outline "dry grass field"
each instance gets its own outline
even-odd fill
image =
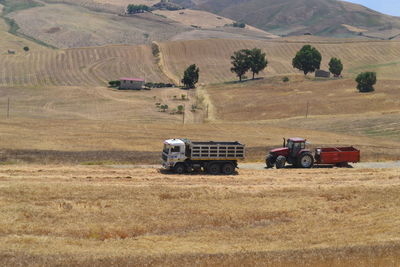
[[[28,266],[112,265],[116,266],[149,265],[224,265],[323,266],[398,266],[400,253],[399,210],[400,174],[398,169],[376,170],[368,169],[346,170],[334,169],[262,171],[240,170],[238,175],[230,176],[191,175],[187,176],[164,174],[155,169],[122,169],[106,167],[72,166],[4,166],[0,168],[0,264],[4,266]]]
[[[154,41],[160,41],[167,40],[179,33],[190,30],[190,28],[158,16],[150,14],[146,14],[129,17],[122,17],[115,14],[102,13],[93,11],[77,6],[62,4],[48,4],[41,7],[27,9],[12,13],[8,16],[16,21],[20,28],[19,32],[21,32],[59,48],[69,48],[93,46],[99,46],[109,44],[148,44]]]
[[[33,51],[26,53],[18,53],[15,55],[0,55],[0,84],[4,86],[65,86],[106,85],[107,82],[124,76],[131,77],[144,77],[147,81],[158,82],[167,82],[168,78],[163,75],[158,67],[152,54],[151,47],[142,45],[144,46],[114,46],[70,49],[63,50]]]
[[[218,83],[235,80],[236,78],[234,74],[230,72],[230,56],[236,51],[245,48],[252,48],[257,47],[262,49],[266,54],[269,61],[269,65],[264,73],[259,74],[262,76],[271,76],[300,73],[292,67],[291,60],[299,49],[306,44],[310,44],[316,47],[323,55],[323,60],[321,66],[322,69],[328,69],[327,65],[331,57],[340,57],[345,67],[344,72],[345,76],[352,77],[362,71],[372,70],[377,72],[380,79],[397,79],[400,66],[398,59],[400,55],[400,43],[396,41],[385,41],[379,42],[332,39],[327,38],[320,41],[316,41],[317,38],[313,38],[309,41],[288,38],[281,41],[277,40],[273,41],[223,40],[207,40],[191,41],[169,42],[160,44],[166,66],[172,74],[179,75],[190,63],[195,63],[200,66],[201,73],[200,82],[207,83]]]

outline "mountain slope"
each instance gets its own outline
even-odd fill
[[[257,27],[275,34],[286,35],[295,35],[307,33],[311,33],[316,35],[329,36],[335,35],[344,37],[354,35],[361,35],[368,36],[378,31],[382,31],[386,30],[387,34],[380,38],[390,38],[391,31],[387,30],[400,29],[400,18],[385,15],[362,6],[346,2],[331,0],[217,0],[173,0],[187,6],[205,10]],[[363,29],[363,32],[350,30],[342,24],[344,24]]]

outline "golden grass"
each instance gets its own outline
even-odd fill
[[[395,41],[384,41],[380,42],[372,41],[360,41],[323,38],[308,38],[311,40],[302,40],[306,38],[299,38],[270,41],[226,40],[204,40],[190,41],[170,42],[161,44],[161,50],[164,55],[167,68],[176,75],[180,74],[189,64],[196,63],[200,68],[200,82],[207,83],[217,83],[229,81],[237,79],[234,74],[230,72],[230,56],[236,51],[245,48],[252,48],[257,47],[262,49],[266,54],[269,64],[265,72],[261,73],[260,76],[298,74],[299,72],[291,66],[292,59],[298,50],[305,44],[310,44],[316,47],[323,55],[323,60],[321,66],[322,69],[328,69],[328,63],[331,57],[337,57],[341,59],[344,65],[344,75],[352,77],[362,71],[378,71],[378,76],[382,79],[397,79],[400,65],[396,59],[400,54],[400,43]]]
[[[176,265],[209,264],[232,264],[236,265],[266,262],[281,264],[300,264],[321,263],[323,267],[333,263],[340,263],[344,266],[356,262],[368,264],[391,262],[398,265],[400,232],[398,227],[400,176],[398,170],[340,169],[240,171],[237,176],[179,175],[163,174],[154,169],[123,169],[77,166],[2,166],[0,170],[0,234],[0,262],[10,265],[23,264],[35,265],[108,264],[126,265],[130,262]]]

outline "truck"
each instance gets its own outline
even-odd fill
[[[229,175],[233,174],[238,166],[238,160],[241,160],[245,158],[245,145],[238,142],[217,142],[213,141],[201,142],[196,142],[185,139],[169,139],[164,141],[164,145],[162,155],[162,165],[164,169],[173,171],[179,174],[203,171],[213,175],[220,174],[225,174]]]
[[[300,138],[290,138],[286,141],[284,137],[283,147],[270,150],[265,160],[267,168],[273,168],[274,166],[278,169],[285,167],[286,163],[290,164],[294,167],[301,168],[312,168],[315,164],[334,165],[340,167],[348,166],[348,163],[356,163],[360,161],[360,151],[352,146],[348,147],[328,147],[316,148],[313,154],[310,149],[306,149],[306,139]]]

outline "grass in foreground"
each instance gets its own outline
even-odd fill
[[[398,264],[400,232],[398,226],[400,215],[399,205],[400,177],[398,170],[281,170],[257,171],[243,170],[236,176],[179,175],[163,174],[154,169],[115,169],[103,167],[78,166],[66,167],[40,166],[2,166],[0,172],[0,262],[7,264],[53,265],[90,264],[170,264],[260,264],[264,262],[283,265],[320,263],[322,267],[339,262],[343,266],[354,263],[370,264],[385,263]]]

